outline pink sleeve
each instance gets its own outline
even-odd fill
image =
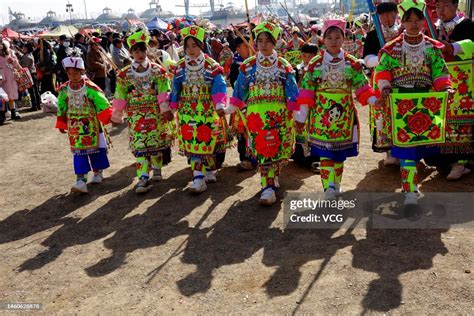
[[[127,104],[126,100],[116,99],[115,98],[112,102],[112,107],[115,109],[122,111],[124,111]]]
[[[291,111],[299,111],[300,109],[300,104],[296,103],[298,102],[292,101],[287,101],[287,109]]]
[[[246,106],[245,102],[244,102],[238,98],[234,97],[231,97],[230,100],[230,104],[239,108],[240,109],[244,108]]]
[[[226,104],[227,98],[226,93],[217,93],[213,95],[212,94],[212,99],[214,103],[214,105],[221,104]]]
[[[171,108],[169,109],[176,110],[178,107],[178,103],[176,102],[170,102],[169,106]]]
[[[163,92],[165,93],[160,93],[157,97],[158,103],[162,103],[166,101],[169,101],[170,97],[170,93],[168,92]]]

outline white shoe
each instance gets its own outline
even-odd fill
[[[400,163],[399,159],[392,156],[387,151],[386,157],[384,161],[384,166],[395,165],[399,165]]]
[[[326,189],[325,194],[325,200],[335,200],[337,197],[337,193],[336,189],[330,187]]]
[[[337,196],[339,196],[343,194],[344,192],[341,186],[336,186],[335,191]]]
[[[207,190],[207,188],[206,183],[204,178],[199,177],[194,179],[190,187],[190,191],[193,193],[201,193]]]
[[[82,180],[78,180],[74,186],[72,186],[71,190],[72,192],[81,193],[88,193],[87,184]]]
[[[101,172],[97,172],[99,173],[94,173],[93,177],[92,178],[90,183],[95,184],[100,184],[103,180],[103,176]]]
[[[460,164],[456,164],[454,165],[453,165],[450,172],[447,177],[447,180],[456,180],[462,177],[462,176],[471,172],[471,170]]]
[[[280,188],[279,179],[279,177],[277,176],[275,176],[274,181],[274,185],[276,188]]]
[[[162,174],[161,169],[154,169],[153,172],[152,180],[155,181],[161,181],[162,179]]]
[[[216,171],[214,170],[212,171],[207,171],[205,175],[204,179],[206,183],[213,183],[217,182],[216,175]]]
[[[418,205],[418,201],[419,195],[417,192],[407,192],[406,194],[405,192],[405,197],[404,204],[405,206],[410,205]]]
[[[140,194],[148,192],[151,188],[152,186],[148,178],[140,178],[135,188],[135,192],[138,194]]]
[[[259,202],[262,205],[268,205],[268,206],[273,204],[277,201],[275,192],[272,188],[268,188],[264,190],[263,189]]]

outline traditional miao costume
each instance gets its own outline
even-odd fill
[[[369,118],[369,124],[372,140],[372,149],[376,152],[387,152],[387,159],[385,159],[385,164],[398,164],[398,160],[390,156],[389,150],[391,147],[391,134],[390,123],[391,117],[389,108],[383,108],[381,109],[370,105]],[[378,55],[382,47],[378,39],[376,30],[368,32],[365,40],[363,52],[363,58],[366,66],[372,70],[376,67],[379,61]],[[395,22],[395,24],[389,27],[381,24],[382,34],[386,44],[400,35],[400,25]],[[377,13],[386,12],[397,11],[397,7],[396,3],[390,2],[383,2],[377,5]]]
[[[311,153],[307,126],[309,124],[305,124],[305,128],[300,131],[296,131],[296,142],[295,149],[294,153],[292,157],[293,161],[302,167],[309,168],[314,172],[319,173],[319,165],[316,163],[319,161],[319,157],[315,156],[316,155],[311,156]],[[303,62],[296,67],[296,77],[298,86],[300,89],[304,77],[308,69],[309,64]],[[316,56],[317,52],[316,50],[312,55]]]
[[[304,41],[301,38],[297,37],[293,37],[287,42],[287,50],[284,55],[285,59],[290,63],[292,67],[295,67],[302,62],[300,49],[304,45]],[[299,31],[298,27],[293,27],[292,30],[292,36],[296,33],[299,34],[300,30]]]
[[[230,73],[230,69],[234,58],[234,55],[227,42],[223,44],[223,48],[219,54],[219,62],[220,64],[223,68],[223,72],[224,76],[228,77]]]
[[[441,52],[442,44],[420,33],[420,44],[410,45],[405,39],[407,33],[403,33],[382,48],[380,61],[376,69],[375,79],[380,92],[385,88],[391,88],[394,93],[411,93],[411,97],[416,97],[420,92],[445,91],[451,86],[449,74]],[[392,105],[392,140],[401,145],[392,145],[391,150],[393,156],[400,159],[402,183],[404,193],[418,193],[417,163],[423,158],[439,153],[439,147],[430,145],[439,141],[444,132],[444,119],[445,103],[434,95],[418,102],[408,99],[398,103],[396,108]],[[415,8],[423,12],[425,2],[406,0],[399,6],[400,16],[411,8]],[[405,202],[411,204],[407,202],[411,195],[407,195]]]
[[[321,180],[327,198],[334,198],[340,187],[343,171],[344,162],[346,158],[358,155],[359,131],[357,112],[352,96],[354,91],[359,102],[363,105],[375,103],[376,99],[375,94],[368,82],[367,78],[363,72],[361,64],[352,56],[341,49],[338,56],[334,57],[324,50],[311,60],[301,86],[298,102],[301,106],[301,110],[296,114],[296,121],[304,123],[309,112],[308,126],[309,130],[309,141],[311,145],[311,153],[320,157]],[[325,20],[323,30],[323,35],[329,27],[338,27],[344,34],[345,20]]]
[[[220,117],[216,110],[224,109],[226,102],[226,83],[222,73],[223,69],[216,61],[202,53],[194,60],[188,56],[178,62],[175,72],[171,97],[171,107],[177,110],[178,132],[180,151],[189,158],[193,175],[193,183],[191,187],[191,192],[198,193],[207,189],[205,181],[215,181],[215,172],[222,163],[225,152],[227,140],[225,119]],[[203,43],[205,32],[201,27],[193,26],[181,30],[183,38],[192,37]]]
[[[448,104],[446,117],[447,121],[446,130],[446,143],[441,146],[441,151],[442,155],[427,159],[427,163],[442,167],[453,166],[447,179],[454,180],[471,171],[464,166],[471,160],[474,160],[473,128],[474,122],[474,105],[473,60],[474,22],[467,18],[458,14],[450,21],[445,23],[439,20],[437,24],[438,36],[439,39],[450,42],[453,47],[453,52],[444,54],[451,77],[452,83],[452,87],[455,92],[453,102]]]
[[[66,82],[59,88],[58,101],[58,107],[56,127],[61,130],[67,130],[71,151],[73,155],[73,159],[74,171],[77,176],[77,183],[72,187],[72,191],[76,192],[87,193],[87,173],[93,169],[94,173],[91,183],[100,183],[102,180],[102,170],[106,169],[110,166],[107,154],[107,145],[104,133],[105,129],[103,125],[109,124],[112,113],[110,105],[102,90],[91,81],[84,76],[82,86],[78,89],[73,89],[70,81]],[[84,63],[81,57],[66,57],[62,62],[64,69],[73,68],[79,69],[84,71]]]
[[[173,122],[164,122],[162,114],[170,110],[169,103],[171,81],[165,69],[161,66],[152,62],[147,58],[141,65],[135,62],[118,72],[115,98],[112,103],[114,108],[112,122],[117,123],[122,123],[124,113],[126,113],[129,133],[129,146],[136,159],[136,173],[139,180],[136,189],[136,193],[144,193],[150,189],[150,171],[153,171],[153,180],[160,180],[162,176],[161,171],[162,166],[170,161],[170,150],[173,140]],[[130,48],[139,43],[148,43],[149,37],[146,33],[140,31],[131,35],[127,40]],[[136,72],[140,66],[144,68],[144,72]]]
[[[240,163],[237,165],[240,170],[251,170],[255,167],[250,160],[250,156],[247,150],[247,132],[243,120],[244,116],[240,110],[231,113],[229,120],[229,125],[231,132],[237,139],[237,148],[238,150]],[[240,67],[244,61],[244,60],[237,52],[234,56],[233,63],[231,66],[231,71],[229,77],[229,81],[234,89],[238,76]],[[240,45],[246,45],[245,43]]]
[[[275,191],[278,184],[276,180],[283,164],[291,157],[294,143],[293,110],[297,110],[297,100],[298,90],[293,69],[289,63],[275,52],[267,57],[260,53],[245,60],[240,69],[240,73],[234,87],[233,97],[231,99],[231,107],[246,108],[246,125],[248,133],[248,148],[252,157],[258,164],[261,175],[262,193],[260,204],[273,204],[276,200]],[[266,32],[276,41],[281,29],[269,22],[263,22],[254,29],[257,38],[261,33]]]

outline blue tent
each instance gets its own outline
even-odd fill
[[[168,23],[164,22],[164,21],[157,17],[155,17],[146,24],[147,28],[151,30],[154,29],[166,30],[168,27]]]

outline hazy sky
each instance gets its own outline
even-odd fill
[[[46,16],[46,12],[52,10],[56,12],[57,16],[63,19],[69,19],[69,14],[65,12],[68,0],[1,0],[0,11],[0,24],[8,24],[8,6],[15,12],[20,11],[33,20],[37,20]],[[131,6],[133,2],[133,8],[138,14],[149,8],[149,4],[150,0],[136,0],[132,1],[128,0],[86,0],[87,10],[89,16],[97,17],[106,6],[112,9],[114,14],[119,15],[126,12]],[[174,7],[175,4],[184,5],[184,0],[168,1],[158,1],[163,9],[172,11],[177,14],[184,14],[184,7]],[[84,18],[84,0],[69,0],[73,6],[74,12]],[[190,14],[199,14],[200,10],[206,11],[211,8],[190,8]],[[190,0],[190,4],[208,4],[209,0]],[[244,0],[232,0],[231,2],[238,7],[244,7]],[[248,0],[249,7],[254,7],[256,0]],[[230,0],[222,0],[225,6]],[[219,1],[215,0],[217,5]]]

